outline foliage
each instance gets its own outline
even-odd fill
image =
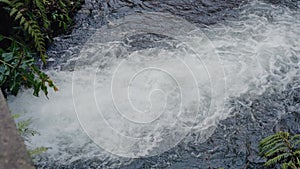
[[[16,123],[16,126],[20,134],[25,140],[26,141],[30,143],[29,141],[29,137],[37,135],[40,135],[40,133],[36,131],[36,130],[29,127],[31,123],[31,119],[27,119],[27,120],[20,121]],[[32,156],[40,154],[48,150],[48,148],[44,147],[37,147],[37,148],[30,150],[29,151],[30,156]],[[20,114],[15,114],[12,116],[14,119],[18,119],[20,116]]]
[[[48,92],[47,87],[53,88],[56,92],[57,89],[51,79],[44,73],[40,69],[41,66],[46,64],[46,47],[57,34],[67,30],[67,26],[71,24],[72,20],[71,19],[72,15],[78,8],[82,1],[64,0],[0,0],[0,21],[1,25],[0,32],[0,85],[3,92],[6,93],[17,94],[21,86],[34,89],[33,95],[38,96],[40,91],[44,92],[47,97]],[[43,61],[39,64],[39,59]]]
[[[300,168],[300,134],[299,134],[292,136],[287,132],[279,132],[267,137],[260,141],[259,146],[260,156],[264,157],[268,161],[263,165],[268,166],[272,166],[277,164],[281,164],[282,169],[296,169]]]
[[[0,83],[1,87],[6,87],[12,94],[16,95],[18,92],[20,87],[23,86],[34,89],[33,95],[38,96],[40,89],[47,95],[48,93],[47,89],[47,85],[52,88],[56,91],[57,89],[52,81],[46,74],[39,70],[37,66],[35,65],[36,61],[32,54],[27,47],[19,43],[12,39],[11,46],[6,49],[6,51],[0,48],[0,53],[1,57],[0,62],[4,64],[0,64]]]
[[[46,62],[45,53],[45,51],[46,53],[44,36],[42,32],[42,28],[39,24],[35,17],[37,15],[32,11],[36,11],[35,8],[30,9],[29,6],[32,5],[28,3],[33,2],[34,6],[35,5],[41,18],[42,18],[43,27],[48,28],[49,24],[49,21],[46,16],[45,9],[44,4],[43,6],[43,1],[39,0],[31,1],[25,0],[15,0],[11,1],[5,0],[0,0],[0,2],[2,2],[8,5],[10,13],[10,16],[13,17],[15,22],[19,23],[18,25],[22,27],[24,31],[30,35],[33,38],[35,47],[36,49],[39,53],[43,61]]]
[[[40,154],[45,152],[49,149],[45,147],[38,147],[32,150],[29,150],[30,157],[31,156],[32,156]]]
[[[31,124],[31,119],[27,119],[27,120],[20,121],[16,123],[17,128],[21,136],[27,141],[30,136],[35,136],[33,135],[39,134],[37,131],[31,128],[29,128],[30,122]],[[17,119],[21,116],[18,114],[14,114],[13,117],[15,119]]]

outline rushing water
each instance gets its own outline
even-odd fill
[[[285,129],[299,134],[299,106],[300,12],[297,7],[298,1],[281,1],[274,3],[258,1],[249,2],[179,1],[120,1],[96,2],[88,1],[76,18],[79,23],[71,35],[58,38],[49,51],[50,59],[50,67],[47,71],[59,88],[59,92],[49,92],[49,100],[43,97],[35,98],[30,90],[24,90],[16,97],[9,96],[8,103],[13,113],[21,113],[23,119],[32,118],[31,127],[37,129],[42,135],[32,137],[27,145],[32,148],[42,146],[50,148],[47,152],[34,158],[35,164],[40,168],[215,168],[219,167],[230,168],[260,168],[262,162],[257,155],[257,142],[273,130]]]

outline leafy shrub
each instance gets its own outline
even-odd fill
[[[53,88],[56,92],[57,89],[51,79],[44,73],[40,70],[41,64],[37,64],[39,60],[42,60],[42,65],[46,63],[46,48],[54,36],[67,30],[67,26],[72,22],[71,17],[83,1],[63,0],[0,0],[0,24],[3,25],[0,29],[0,85],[3,92],[15,95],[17,94],[21,86],[34,89],[33,95],[38,96],[40,91],[43,91],[47,97],[48,92],[47,87]]]
[[[57,89],[51,79],[44,73],[35,65],[36,61],[35,57],[33,55],[28,48],[24,45],[13,40],[11,42],[11,46],[5,49],[0,49],[0,62],[3,64],[0,64],[0,84],[2,89],[6,89],[12,94],[16,95],[22,85],[26,87],[35,89],[33,95],[38,96],[40,89],[47,95],[48,93],[47,89],[47,85],[57,91]],[[0,40],[5,38],[0,36]]]
[[[281,164],[282,169],[299,169],[300,167],[300,134],[299,134],[292,136],[287,132],[279,132],[266,138],[261,141],[260,140],[259,146],[260,156],[268,160],[266,161],[265,166],[270,166],[278,164]]]

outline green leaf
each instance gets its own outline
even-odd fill
[[[25,3],[17,1],[13,6],[18,9],[19,8],[25,5],[23,4]]]
[[[11,73],[11,68],[9,66],[5,65],[4,66],[4,75],[9,76]]]
[[[14,119],[16,119],[20,117],[20,114],[13,114],[12,117]]]
[[[292,141],[300,138],[300,134],[297,134],[295,135],[291,138]]]
[[[282,152],[287,152],[288,150],[287,146],[286,148],[285,145],[282,144],[282,145],[274,147],[270,150],[267,152],[266,152],[264,156],[269,157],[271,157],[276,154]]]
[[[8,0],[0,0],[1,3],[4,3],[8,5],[11,5],[11,2]]]
[[[296,169],[300,167],[299,160],[300,159],[296,156],[300,156],[300,148],[299,146],[299,150],[295,150],[295,149],[299,143],[299,139],[298,141],[299,136],[298,135],[294,135],[294,136],[290,138],[290,134],[287,132],[279,132],[267,137],[261,141],[260,140],[259,147],[259,155],[265,158],[268,161],[263,165],[268,166],[279,164],[283,164],[281,165],[283,169],[290,169],[288,168]]]
[[[18,9],[14,8],[12,8],[10,14],[10,16],[13,16],[17,11],[18,13]]]
[[[20,25],[23,25],[25,23],[26,19],[22,16],[20,21]]]
[[[0,66],[0,74],[3,75],[5,74],[5,66],[6,65],[2,64]]]
[[[0,34],[0,40],[1,42],[4,38],[4,36]]]
[[[2,56],[3,60],[6,62],[10,62],[14,57],[13,53],[11,52],[7,53],[3,53]]]
[[[278,163],[285,158],[287,158],[289,155],[289,153],[285,153],[280,155],[279,155],[267,161],[264,165],[267,166],[274,165]]]
[[[288,169],[289,166],[288,163],[283,163],[281,167],[283,168],[281,169]]]
[[[16,16],[15,19],[16,20],[17,20],[22,17],[22,13],[19,11]]]
[[[300,140],[296,141],[294,144],[293,142],[293,147],[300,146],[299,143],[300,145]]]
[[[39,147],[33,150],[30,150],[29,152],[30,156],[32,156],[40,154],[45,152],[49,149],[45,147]]]
[[[277,139],[275,140],[269,144],[262,147],[263,146],[259,147],[260,153],[261,155],[265,153],[269,150],[270,150],[270,148],[274,147],[276,145],[281,143],[282,141],[282,139]]]

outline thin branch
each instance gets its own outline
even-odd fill
[[[0,59],[0,62],[4,64],[9,66],[9,67],[13,68],[15,67],[10,64]]]

